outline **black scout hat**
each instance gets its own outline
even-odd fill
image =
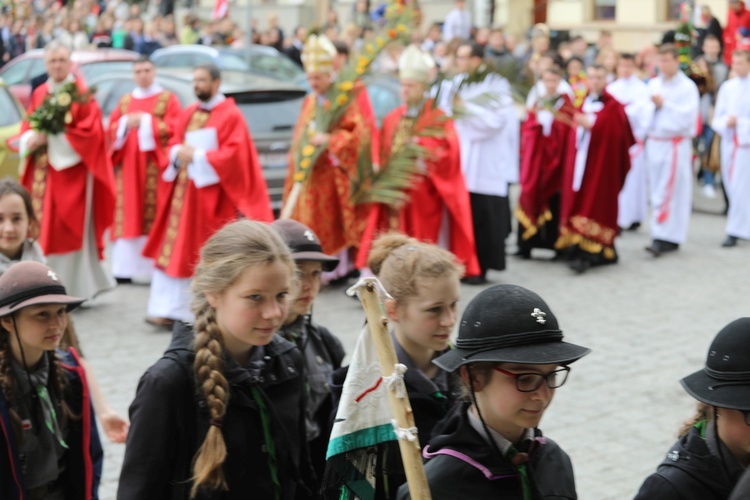
[[[56,273],[49,267],[41,263],[30,261],[24,261],[12,265],[0,278],[0,317],[6,316],[28,306],[42,304],[63,304],[68,306],[68,311],[73,310],[85,301],[83,299],[67,295],[65,288]]]
[[[737,410],[750,410],[750,318],[745,317],[735,320],[723,328],[716,336],[712,342],[707,355],[705,367],[701,370],[683,378],[680,382],[687,392],[696,399],[708,405]]]
[[[339,259],[335,257],[323,253],[320,241],[312,230],[300,222],[290,219],[280,219],[273,222],[271,225],[282,238],[289,248],[292,254],[292,258],[297,261],[307,261],[322,262],[324,271],[333,271],[339,263]]]
[[[524,364],[569,364],[589,353],[590,349],[562,341],[563,336],[556,319],[549,307],[536,293],[516,285],[503,284],[491,287],[478,294],[468,305],[462,317],[454,349],[434,360],[435,364],[450,373],[465,364],[481,362],[504,362]]]

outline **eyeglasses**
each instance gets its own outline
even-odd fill
[[[497,367],[492,367],[493,370],[512,378],[515,379],[516,389],[521,392],[533,392],[537,390],[546,382],[547,387],[553,389],[561,387],[566,381],[571,368],[563,367],[544,375],[536,373],[512,373]]]

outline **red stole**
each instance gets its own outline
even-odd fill
[[[41,223],[39,242],[45,254],[62,254],[81,250],[83,245],[87,178],[90,172],[93,176],[93,195],[91,213],[93,219],[95,243],[101,260],[104,248],[103,233],[113,222],[115,201],[115,183],[106,143],[106,136],[102,126],[102,113],[94,98],[89,103],[75,103],[71,104],[72,123],[66,126],[65,135],[74,150],[81,158],[80,163],[59,172],[48,163],[46,149],[42,148],[26,158],[20,181],[31,193],[35,212]],[[28,112],[29,116],[47,97],[49,88],[46,81],[34,91]],[[21,134],[30,129],[28,120],[23,120]],[[87,89],[80,80],[75,81],[82,93]]]
[[[461,168],[459,143],[452,121],[429,100],[425,104],[425,108],[414,126],[414,136],[424,129],[440,127],[444,130],[440,137],[421,137],[418,142],[429,151],[429,156],[424,159],[428,174],[419,178],[409,192],[409,202],[398,212],[397,230],[422,241],[437,243],[444,214],[449,217],[450,250],[465,267],[467,276],[474,276],[480,273],[475,246],[470,200]],[[366,267],[372,242],[378,234],[396,228],[396,221],[390,222],[389,206],[377,205],[372,208],[363,240],[363,245],[357,259],[357,268]],[[403,105],[388,114],[382,124],[380,158],[386,159],[390,156],[399,124],[408,109]]]
[[[109,137],[111,144],[115,143],[120,118],[126,114],[140,111],[152,115],[152,132],[156,145],[156,149],[148,152],[140,152],[137,129],[128,131],[125,141],[120,149],[111,151],[112,162],[115,167],[115,175],[117,187],[117,202],[115,210],[115,221],[112,232],[112,240],[120,238],[133,238],[149,234],[156,212],[158,193],[163,196],[169,185],[161,180],[161,174],[167,166],[168,158],[167,145],[172,134],[174,122],[182,111],[177,97],[165,90],[152,96],[142,99],[134,99],[131,94],[125,95],[110,116],[109,127]]]
[[[155,258],[156,266],[173,278],[188,278],[192,276],[199,257],[201,247],[211,235],[226,224],[235,220],[240,216],[255,220],[272,221],[273,216],[266,184],[256,151],[242,114],[234,103],[233,99],[228,98],[208,112],[198,109],[199,104],[195,103],[183,111],[178,119],[170,146],[184,143],[185,132],[210,127],[216,129],[219,146],[217,150],[207,152],[206,158],[219,177],[219,183],[198,189],[188,176],[186,165],[181,165],[176,179],[167,186],[166,195],[158,200],[157,215],[143,253],[145,257]]]
[[[578,193],[572,190],[576,153],[576,131],[572,127],[568,136],[568,146],[563,177],[560,239],[556,244],[556,248],[564,248],[575,245],[590,253],[599,253],[604,250],[606,258],[614,258],[613,245],[617,235],[618,195],[624,184],[630,165],[629,149],[635,142],[624,106],[605,91],[600,99],[605,106],[598,114],[593,128],[589,131],[591,138],[583,178]]]

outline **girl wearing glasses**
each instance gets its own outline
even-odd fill
[[[458,372],[469,395],[467,402],[458,406],[436,427],[434,436],[423,450],[426,472],[433,500],[464,498],[528,500],[542,498],[576,499],[576,494],[572,467],[569,457],[555,442],[543,436],[537,427],[557,388],[564,384],[570,369],[568,365],[591,352],[588,348],[564,342],[556,318],[544,301],[535,293],[516,285],[497,285],[487,289],[474,298],[462,316],[455,348],[433,361],[436,365],[449,372]],[[399,489],[399,498],[409,498],[407,485]]]
[[[710,347],[704,368],[680,380],[684,389],[699,402],[697,415],[682,429],[679,439],[670,449],[655,473],[647,478],[636,496],[636,500],[658,499],[663,500],[712,500],[727,499],[750,463],[750,318],[741,318],[725,326],[715,337]]]

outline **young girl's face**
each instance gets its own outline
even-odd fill
[[[482,414],[488,426],[514,442],[521,436],[524,429],[538,426],[546,409],[552,401],[554,394],[554,389],[550,389],[545,382],[538,389],[532,392],[522,392],[517,389],[515,377],[490,369],[488,377],[480,390],[475,390]],[[546,375],[558,369],[558,365],[539,365],[500,363],[496,367],[513,374],[530,373]]]
[[[237,359],[242,357],[254,346],[260,346],[268,344],[285,319],[288,311],[287,297],[290,286],[290,268],[279,260],[268,264],[251,266],[245,269],[235,283],[219,294],[206,294],[209,304],[216,309],[216,321],[222,332],[226,349]]]
[[[0,253],[11,259],[19,258],[25,239],[29,237],[30,225],[30,219],[23,200],[21,196],[15,193],[8,193],[0,198]]]
[[[750,425],[746,425],[745,416],[741,411],[722,408],[718,409],[719,417],[717,421],[719,435],[722,441],[732,452],[732,454],[746,466],[750,460]]]
[[[441,351],[447,349],[452,330],[457,320],[457,305],[460,294],[460,284],[458,276],[453,272],[446,276],[420,279],[417,284],[417,294],[406,299],[404,304],[396,304],[392,310],[391,319],[393,321],[396,338],[408,353],[414,349],[420,349],[436,351]]]
[[[44,304],[25,307],[16,313],[14,322],[11,316],[4,317],[0,320],[4,329],[10,333],[10,342],[14,357],[19,363],[23,362],[18,342],[19,337],[26,362],[36,362],[44,352],[56,349],[59,345],[67,324],[67,306],[57,304]],[[18,337],[16,333],[16,326],[18,330]]]
[[[298,274],[300,285],[300,290],[298,295],[290,306],[290,313],[298,316],[307,314],[311,309],[314,301],[319,293],[321,285],[321,276],[323,271],[322,262],[306,261],[297,261]]]

